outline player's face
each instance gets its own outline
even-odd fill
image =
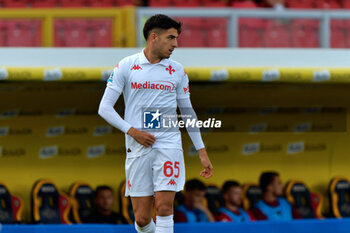
[[[227,198],[229,202],[233,205],[238,207],[241,206],[242,202],[242,188],[238,186],[237,186],[230,188],[230,190],[228,192],[228,196]]]
[[[275,176],[275,177],[272,183],[273,190],[275,195],[277,196],[281,196],[283,192],[283,188],[282,183],[279,177],[280,176]]]
[[[170,28],[170,29],[162,31],[157,37],[155,44],[155,48],[157,52],[159,57],[163,59],[164,58],[169,58],[172,53],[177,46],[178,48],[178,44],[177,40],[179,35],[178,36],[178,31],[174,28]]]
[[[104,210],[111,210],[113,205],[114,199],[112,191],[108,190],[100,190],[98,193],[98,194],[95,199],[95,202],[98,208]]]
[[[188,204],[192,205],[188,207],[192,207],[190,208],[195,207],[193,208],[198,207],[196,206],[201,205],[204,197],[205,197],[205,191],[198,190],[194,190],[186,192],[186,199],[188,199]]]

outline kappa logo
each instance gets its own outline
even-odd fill
[[[166,71],[168,71],[170,75],[175,72],[175,71],[171,65],[168,65],[170,66],[166,68]]]
[[[130,69],[133,70],[143,70],[141,66],[139,65],[135,65]]]
[[[171,179],[168,183],[167,185],[176,185],[176,183],[174,179]]]
[[[184,93],[186,94],[189,93],[189,84],[186,88],[182,88],[184,89]]]

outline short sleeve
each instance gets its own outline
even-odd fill
[[[123,71],[125,67],[124,66],[123,68],[124,64],[122,60],[113,70],[113,71],[107,81],[107,87],[111,88],[120,93],[122,93],[124,89],[125,81],[125,74]]]
[[[176,89],[177,97],[177,99],[180,99],[189,98],[190,93],[189,90],[189,80],[186,72],[183,69],[183,75],[180,76],[180,79],[178,85]]]

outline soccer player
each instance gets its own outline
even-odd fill
[[[113,126],[125,133],[126,139],[126,190],[125,195],[131,197],[135,218],[135,227],[138,232],[154,232],[158,233],[173,232],[173,205],[175,193],[183,189],[185,178],[185,171],[180,131],[176,128],[171,130],[157,129],[150,132],[145,129],[145,115],[152,115],[152,119],[148,119],[148,125],[158,127],[161,114],[158,110],[154,112],[144,110],[150,108],[164,108],[176,115],[176,107],[179,107],[181,113],[196,119],[196,115],[192,107],[189,95],[188,77],[182,65],[168,58],[177,46],[182,24],[167,16],[158,14],[151,17],[147,20],[143,29],[143,34],[146,41],[146,47],[139,53],[122,59],[116,67],[107,82],[107,86],[99,107],[99,114]],[[211,177],[213,168],[208,156],[199,131],[186,129],[199,155],[200,161],[204,169],[199,174],[205,178]],[[125,114],[123,120],[113,107],[122,92],[125,104]],[[156,211],[156,226],[151,218],[154,200]]]
[[[283,190],[282,184],[278,172],[263,172],[260,177],[259,183],[263,193],[263,199],[258,201],[252,211],[255,216],[258,220],[270,220],[274,221],[285,220],[293,220],[292,210],[292,206],[286,199],[281,197]]]
[[[218,212],[216,216],[217,221],[226,222],[248,222],[254,219],[254,217],[248,212],[241,208],[242,202],[242,188],[238,182],[233,180],[231,181],[226,181],[223,185],[222,190],[222,194],[224,198],[225,202],[225,206],[218,209]]]
[[[184,222],[188,223],[203,222],[214,222],[215,218],[208,208],[203,205],[203,200],[205,197],[206,190],[206,186],[200,180],[196,179],[191,179],[186,182],[185,187],[184,203],[176,208],[175,213],[175,222]]]

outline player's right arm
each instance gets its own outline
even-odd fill
[[[123,132],[128,134],[134,138],[137,142],[147,147],[153,144],[155,140],[154,136],[146,132],[143,132],[132,127],[128,122],[121,118],[119,114],[115,111],[114,106],[118,99],[124,89],[125,81],[126,76],[124,70],[123,61],[115,67],[107,82],[107,86],[105,90],[104,94],[99,105],[98,114],[103,118],[110,124]]]

